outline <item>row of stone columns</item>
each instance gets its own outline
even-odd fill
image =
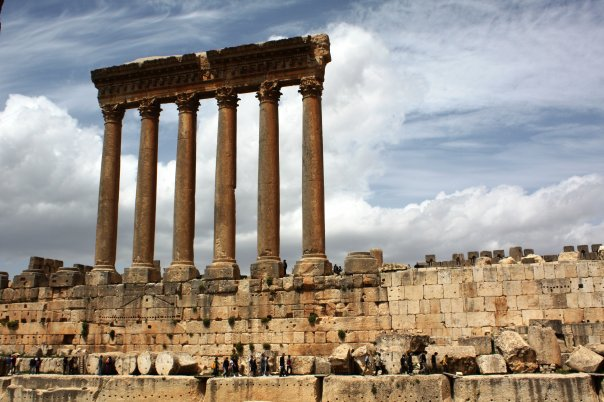
[[[283,276],[284,272],[280,256],[280,200],[278,104],[280,96],[280,85],[276,80],[262,83],[257,93],[260,105],[259,128],[257,261],[250,267],[254,278]],[[321,105],[322,83],[314,77],[301,79],[300,89],[303,99],[303,159],[302,182],[303,232],[303,255],[293,272],[299,275],[316,275],[326,273],[332,268],[325,256],[324,195]],[[235,88],[225,87],[215,91],[219,110],[216,164],[214,219],[214,245],[213,260],[205,272],[205,279],[236,279],[241,275],[235,257],[236,206],[235,201],[236,175],[236,158],[237,94]],[[178,95],[175,102],[179,113],[174,209],[173,260],[163,280],[174,282],[186,281],[200,275],[194,264],[193,244],[194,240],[195,208],[196,126],[199,97],[195,93]],[[158,267],[154,266],[154,255],[159,115],[161,110],[159,102],[154,99],[145,99],[139,103],[141,126],[136,198],[132,264],[124,273],[124,282],[135,283],[157,282],[162,277]],[[89,274],[89,284],[119,283],[120,277],[115,271],[121,142],[121,131],[124,109],[121,105],[103,105],[102,109],[105,125],[99,196],[94,270]]]

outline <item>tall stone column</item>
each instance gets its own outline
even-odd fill
[[[275,81],[265,81],[261,85],[257,95],[260,103],[259,136],[258,185],[257,261],[251,265],[251,278],[257,278],[270,277],[275,278],[284,276],[283,265],[280,258],[280,189],[279,166],[279,137],[278,104],[280,96],[279,83]]]
[[[241,274],[235,258],[236,211],[235,191],[236,187],[236,157],[237,135],[237,104],[238,100],[236,91],[229,87],[224,87],[217,90],[216,97],[219,110],[218,121],[215,185],[214,222],[214,252],[212,264],[206,267],[204,279],[239,279]]]
[[[302,259],[295,264],[293,275],[323,275],[331,273],[331,265],[327,260],[325,253],[324,173],[323,164],[322,114],[321,99],[323,87],[321,82],[314,77],[304,77],[301,81],[299,92],[302,94],[303,102],[302,194],[303,230],[303,252]]]
[[[177,96],[176,103],[179,113],[177,152],[175,182],[173,240],[173,260],[170,267],[166,271],[164,278],[165,282],[183,282],[199,277],[199,272],[194,264],[194,254],[195,204],[196,164],[196,136],[197,112],[199,105],[198,94],[181,94]]]
[[[95,250],[95,264],[93,270],[87,276],[87,282],[91,285],[103,285],[121,283],[121,277],[115,268],[117,238],[120,169],[122,122],[125,110],[122,105],[111,104],[101,106],[104,119],[104,133],[99,193]]]
[[[141,129],[136,192],[132,266],[125,270],[123,283],[142,283],[157,282],[161,280],[160,268],[154,266],[154,247],[155,233],[158,142],[159,115],[161,110],[159,103],[154,99],[146,99],[140,102],[139,109],[141,120]]]

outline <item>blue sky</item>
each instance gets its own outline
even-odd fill
[[[330,35],[333,61],[327,67],[323,101],[326,175],[327,251],[333,261],[340,264],[348,251],[382,247],[387,261],[414,263],[430,252],[446,260],[452,253],[523,245],[543,254],[557,253],[564,244],[603,243],[604,220],[601,201],[604,197],[604,44],[604,2],[596,1],[260,1],[150,1],[6,0],[0,18],[0,267],[14,274],[26,267],[30,254],[62,259],[68,264],[93,262],[102,123],[89,70],[124,63],[141,57],[174,55],[321,32]],[[282,213],[282,257],[294,262],[301,254],[300,172],[301,168],[301,102],[295,88],[286,88],[280,104]],[[253,94],[241,95],[238,126],[237,257],[244,273],[255,257],[258,106]],[[215,101],[204,100],[199,113],[196,239],[196,263],[201,270],[211,261],[213,188],[217,121]],[[165,267],[170,263],[177,115],[173,105],[164,105],[161,117],[156,256]],[[124,121],[118,255],[119,271],[130,264],[139,122],[137,114],[129,110]]]

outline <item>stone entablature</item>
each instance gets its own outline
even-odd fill
[[[143,58],[123,65],[98,69],[91,72],[92,80],[99,91],[99,100],[101,104],[121,104],[127,107],[136,107],[143,99],[154,98],[161,103],[171,103],[175,101],[177,94],[184,92],[198,94],[200,98],[213,98],[218,90],[225,86],[235,88],[238,93],[255,92],[264,81],[278,80],[281,86],[299,85],[302,77],[314,77],[322,81],[326,64],[331,61],[329,39],[326,34],[292,38],[176,56]]]

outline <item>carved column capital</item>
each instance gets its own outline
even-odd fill
[[[138,107],[141,118],[158,118],[161,111],[160,104],[155,98],[148,98],[141,100]]]
[[[222,87],[216,90],[216,97],[217,103],[219,108],[225,107],[232,108],[236,108],[240,99],[237,97],[237,93],[235,89],[231,87]]]
[[[101,106],[101,110],[106,123],[111,122],[116,122],[118,123],[122,121],[125,111],[125,107],[121,104],[106,104]]]
[[[197,112],[199,107],[199,98],[197,94],[193,93],[182,93],[177,95],[175,103],[180,114],[181,113],[186,112],[193,113]]]
[[[299,92],[302,94],[303,98],[311,96],[316,97],[320,97],[322,93],[323,89],[323,85],[321,81],[320,81],[314,77],[303,77],[301,80]]]
[[[264,81],[260,86],[256,96],[259,99],[260,103],[264,102],[268,102],[277,103],[281,95],[279,81]]]

